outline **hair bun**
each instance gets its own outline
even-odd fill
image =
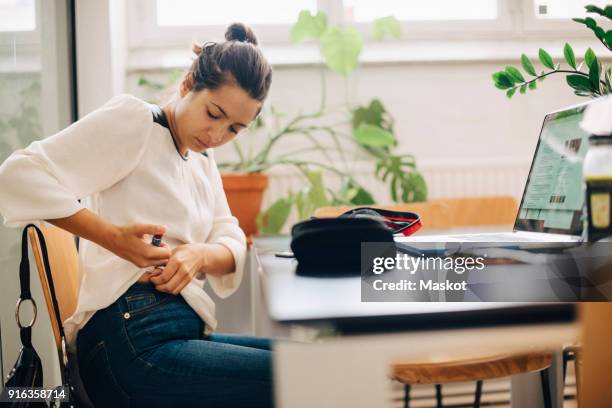
[[[246,42],[250,43],[254,45],[258,45],[258,41],[256,36],[252,29],[246,25],[242,23],[233,23],[226,29],[225,35],[226,41],[233,41]]]

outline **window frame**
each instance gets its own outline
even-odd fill
[[[127,4],[128,20],[132,22],[128,26],[128,44],[131,49],[138,48],[183,47],[190,42],[215,41],[222,41],[226,25],[220,25],[173,27],[161,27],[156,24],[156,0],[130,0]],[[257,34],[261,42],[267,45],[282,44],[287,44],[290,31],[292,24],[277,24],[271,25],[253,24],[251,26]],[[317,0],[317,8],[324,11],[329,15],[330,6],[335,0]]]
[[[534,9],[535,0],[520,0],[522,13],[522,30],[525,35],[560,38],[566,37],[568,33],[574,38],[590,38],[594,35],[588,28],[575,22],[565,18],[561,19],[538,19],[535,14]]]
[[[0,31],[0,47],[11,47],[14,43],[18,44],[22,50],[28,51],[36,51],[40,49],[41,32],[40,23],[43,17],[42,14],[41,0],[35,0],[34,3],[35,11],[34,9],[35,23],[34,30],[20,31]]]
[[[128,43],[131,49],[138,48],[152,48],[185,46],[188,41],[221,40],[225,29],[225,25],[173,27],[159,27],[156,23],[156,0],[132,0],[127,2],[128,16],[130,23],[128,29]],[[515,31],[515,23],[511,9],[512,0],[497,0],[499,13],[498,18],[491,20],[402,21],[402,39],[433,39],[438,38],[442,35],[453,35],[453,38],[464,39],[482,38],[483,35],[491,35],[495,37],[501,37]],[[369,31],[372,23],[360,22],[344,22],[342,0],[317,0],[317,9],[326,12],[330,24],[339,25],[350,24],[363,34],[365,41],[370,41]],[[290,44],[289,32],[291,28],[291,24],[280,24],[278,25],[252,25],[262,43],[268,45],[285,45]]]
[[[498,14],[497,19],[483,20],[400,20],[402,37],[399,40],[436,40],[442,37],[452,35],[453,40],[458,39],[468,40],[475,39],[482,39],[484,36],[489,37],[500,38],[514,31],[514,23],[510,7],[512,0],[497,0]],[[371,28],[371,22],[346,22],[352,25],[364,35],[365,41],[374,42],[369,32]]]

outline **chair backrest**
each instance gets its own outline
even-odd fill
[[[518,208],[517,201],[511,196],[492,196],[490,197],[473,197],[436,199],[419,203],[407,203],[387,205],[373,205],[375,207],[399,211],[410,211],[418,213],[421,217],[423,224],[423,229],[446,229],[460,227],[492,225],[510,225],[514,223]],[[344,206],[324,207],[315,210],[314,217],[336,217],[353,207]]]
[[[63,321],[73,314],[77,304],[79,283],[78,264],[78,254],[73,235],[61,229],[42,222],[40,228],[43,233],[46,243],[56,297],[62,322],[58,322],[53,311],[52,295],[44,266],[40,244],[35,231],[31,228],[28,232],[43,292],[49,313],[58,352],[63,353],[59,329]],[[60,353],[60,362],[63,360]]]

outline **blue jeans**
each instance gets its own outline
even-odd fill
[[[80,372],[86,391],[96,406],[105,407],[250,407],[273,407],[271,339],[219,334],[203,335],[204,322],[186,303],[182,297],[156,291],[152,284],[136,283],[112,305],[97,312],[78,334],[77,351]]]

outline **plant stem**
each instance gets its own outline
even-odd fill
[[[575,74],[584,76],[588,78],[589,78],[589,75],[583,72],[577,70],[573,71],[569,70],[555,70],[536,77],[530,81],[526,81],[518,85],[512,87],[511,89],[515,89],[519,88],[524,85],[528,85],[531,83],[536,81],[541,78],[554,74],[558,73]],[[599,82],[605,86],[605,82],[600,80]],[[601,93],[599,92],[595,92],[596,94],[601,95]]]
[[[289,156],[297,154],[305,153],[311,151],[316,151],[321,149],[318,147],[306,147],[308,148],[304,148],[291,151],[277,156],[278,159],[282,159]],[[341,152],[341,150],[333,147],[326,147],[326,150],[329,150]]]

